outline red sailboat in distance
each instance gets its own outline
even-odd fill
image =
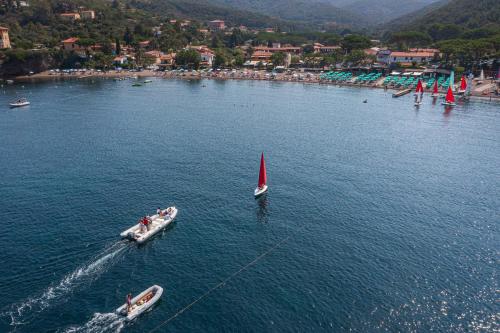
[[[445,99],[445,102],[442,102],[443,105],[448,106],[456,106],[455,99],[451,86],[448,89]]]
[[[414,105],[417,106],[421,105],[422,101],[422,99],[424,91],[422,83],[419,79],[418,81],[415,94],[415,101]]]
[[[267,192],[268,188],[267,183],[267,178],[265,162],[264,158],[264,154],[262,152],[261,158],[259,176],[258,187],[254,190],[254,195],[256,198],[262,195]]]
[[[467,89],[467,83],[465,78],[462,74],[461,81],[459,92],[460,94],[464,94]]]
[[[438,85],[438,81],[436,80],[435,80],[433,89],[433,93],[432,93],[431,97],[439,97]]]

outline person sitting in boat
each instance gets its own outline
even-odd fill
[[[171,208],[169,207],[168,206],[167,210],[166,210],[168,215],[170,215],[171,211]]]
[[[132,297],[131,293],[129,293],[126,298],[127,309],[127,313],[130,313],[132,308]]]
[[[144,233],[147,228],[147,220],[145,216],[140,220],[141,228],[140,226],[141,232],[142,233]]]

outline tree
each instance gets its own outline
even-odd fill
[[[306,54],[310,54],[314,53],[314,46],[312,44],[308,44],[303,47],[303,52]]]
[[[285,62],[285,58],[286,56],[284,53],[280,52],[275,52],[277,53],[273,53],[271,57],[271,60],[274,66],[283,66]]]
[[[365,36],[357,35],[352,34],[354,35],[349,35],[345,36],[343,40],[341,42],[341,47],[346,51],[344,52],[349,53],[353,50],[365,49],[370,47],[371,46],[371,42],[369,38]]]
[[[186,67],[198,69],[201,61],[201,57],[199,53],[195,50],[191,49],[186,49],[179,51],[176,55],[176,65],[183,66],[181,67]]]
[[[421,47],[429,45],[432,41],[432,38],[426,33],[418,31],[407,31],[403,32],[399,32],[392,35],[389,42],[398,44],[398,48],[405,49],[409,47]]]
[[[228,47],[233,48],[237,46],[242,45],[244,41],[244,38],[242,32],[239,30],[241,29],[234,29],[229,39]]]
[[[124,39],[126,45],[132,45],[134,41],[134,37],[133,34],[128,26],[127,26],[125,31],[123,39]]]
[[[116,55],[120,55],[121,53],[121,47],[119,38],[115,38],[115,51]]]
[[[217,51],[213,62],[213,68],[217,68],[225,66],[226,62],[227,64],[227,59],[226,55],[222,52],[221,51]]]

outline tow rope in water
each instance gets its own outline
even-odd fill
[[[149,331],[148,333],[154,332],[166,325],[183,313],[205,298],[209,296],[212,292],[218,289],[223,286],[232,279],[237,276],[242,272],[249,268],[268,255],[285,243],[296,234],[307,226],[305,223],[303,226],[296,230],[295,234],[291,234],[281,240],[251,261],[219,283],[205,292],[205,293],[187,305],[180,309],[173,315]]]

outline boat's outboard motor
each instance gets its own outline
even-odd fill
[[[129,232],[126,237],[128,238],[126,239],[133,240],[135,239],[135,234],[133,232]]]

